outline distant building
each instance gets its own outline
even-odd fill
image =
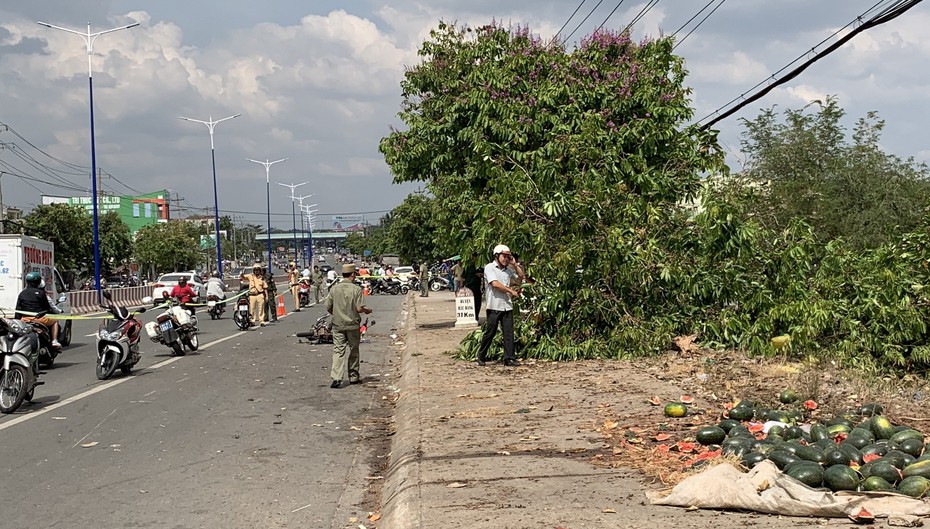
[[[121,195],[102,195],[98,197],[98,214],[103,214],[110,211],[116,211],[124,222],[129,226],[131,234],[135,234],[140,228],[159,222],[166,222],[170,219],[167,190],[135,196]],[[83,206],[91,214],[93,209],[93,202],[91,196],[71,197],[42,196],[42,204],[49,204],[62,203]]]

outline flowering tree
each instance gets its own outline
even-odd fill
[[[674,332],[678,322],[668,311],[677,311],[677,294],[667,287],[686,219],[677,204],[696,197],[703,173],[723,170],[723,158],[714,134],[685,125],[692,117],[682,60],[673,54],[670,38],[632,43],[629,34],[600,31],[583,40],[576,50],[566,50],[560,42],[543,42],[525,29],[491,25],[475,29],[440,24],[419,52],[425,61],[409,70],[402,82],[404,100],[400,114],[407,130],[394,130],[380,145],[397,182],[423,181],[436,199],[434,216],[443,240],[463,242],[449,251],[488,254],[493,244],[508,243],[530,266],[530,272],[538,281],[524,306],[533,311],[518,337],[531,355],[558,348],[574,356],[615,355],[654,349],[656,331]]]

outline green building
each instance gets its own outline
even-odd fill
[[[110,211],[116,211],[124,222],[129,225],[132,235],[145,226],[169,220],[168,191],[164,190],[136,196],[122,195],[98,195],[98,214],[103,214]],[[42,196],[42,204],[63,203],[82,206],[92,215],[93,204],[91,196],[71,197]]]

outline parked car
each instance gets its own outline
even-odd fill
[[[318,262],[326,262],[326,259],[324,255],[320,254],[318,257]]]
[[[416,272],[412,266],[398,266],[393,269],[395,275],[405,275],[414,273],[415,274]]]
[[[185,275],[188,279],[188,283],[203,301],[206,299],[206,287],[201,278],[194,272],[179,272],[175,273],[171,273],[160,276],[153,285],[153,289],[152,296],[154,305],[161,304],[163,297],[163,292],[170,293],[174,286],[176,286],[180,277]]]

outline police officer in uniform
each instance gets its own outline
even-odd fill
[[[311,279],[313,291],[315,298],[317,304],[321,302],[322,293],[325,282],[324,276],[320,270],[318,266],[314,266],[312,276],[311,274]]]
[[[253,324],[258,323],[263,327],[265,324],[265,306],[266,302],[265,297],[267,286],[262,273],[262,266],[256,263],[253,267],[251,274],[240,274],[240,282],[247,281],[251,315]]]
[[[333,352],[331,374],[331,388],[340,388],[347,366],[348,376],[350,384],[356,384],[361,382],[359,371],[360,363],[359,354],[361,314],[369,314],[373,311],[363,305],[363,293],[361,288],[353,282],[356,275],[355,264],[345,264],[342,273],[343,279],[331,287],[329,295],[326,299],[326,309],[332,316],[332,327],[334,348]],[[347,360],[346,355],[347,349],[349,353]]]
[[[270,270],[263,268],[264,275],[267,288],[266,292],[265,305],[267,313],[266,321],[273,322],[278,322],[277,311],[277,288],[273,274]]]

